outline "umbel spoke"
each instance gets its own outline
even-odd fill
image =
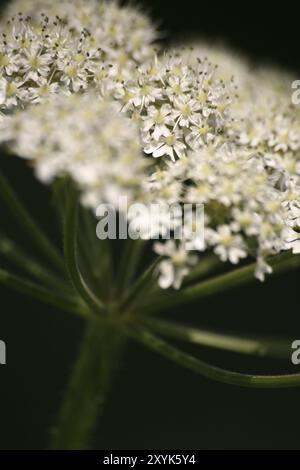
[[[23,294],[30,296],[44,303],[49,304],[57,308],[77,314],[83,316],[87,315],[86,309],[83,308],[76,298],[69,297],[57,294],[43,287],[38,286],[38,285],[31,281],[26,280],[7,271],[0,269],[0,283],[5,286]]]
[[[164,311],[211,295],[255,281],[254,275],[256,267],[256,263],[252,263],[247,266],[235,269],[233,271],[214,277],[178,291],[159,296],[152,301],[144,304],[140,304],[138,308],[142,315],[148,315],[160,313]],[[300,255],[295,255],[289,252],[271,257],[269,263],[273,268],[273,275],[281,273],[290,270],[300,268]]]
[[[78,294],[91,309],[95,313],[103,313],[103,303],[97,298],[95,296],[86,283],[81,274],[79,269],[77,255],[77,236],[78,214],[78,191],[70,184],[66,210],[64,232],[64,248],[66,265],[73,285]]]
[[[300,386],[300,374],[272,375],[254,375],[235,372],[220,368],[198,359],[180,350],[146,330],[141,328],[136,328],[132,327],[127,329],[127,334],[150,349],[171,360],[181,366],[215,381],[238,386],[253,388],[279,388],[296,387]]]
[[[27,236],[31,238],[37,247],[46,256],[50,263],[56,267],[61,272],[65,275],[65,269],[62,256],[43,232],[37,225],[12,188],[2,173],[0,171],[0,192],[5,202],[10,209],[11,213],[24,231],[26,231]]]
[[[70,291],[71,288],[66,277],[65,283],[55,274],[43,265],[26,253],[11,240],[3,236],[0,236],[0,255],[9,262],[20,269],[40,283],[42,282],[45,286],[52,287],[60,290],[61,291]]]
[[[290,357],[291,352],[290,347],[290,341],[269,337],[265,337],[251,338],[241,335],[217,332],[209,330],[181,325],[173,322],[158,320],[151,318],[143,318],[141,324],[144,325],[154,332],[171,338],[203,346],[226,350],[243,354],[257,355],[263,357],[286,358]]]

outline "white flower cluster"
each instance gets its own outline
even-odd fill
[[[145,173],[145,160],[141,155],[138,128],[127,116],[121,114],[116,103],[109,100],[99,101],[98,97],[92,93],[67,95],[60,94],[41,104],[27,108],[25,111],[19,111],[5,119],[1,129],[1,140],[8,142],[12,151],[18,155],[31,161],[40,180],[47,183],[60,176],[70,176],[78,185],[81,190],[83,204],[95,207],[101,202],[117,205],[120,193],[128,198],[129,202],[137,199],[140,188],[140,182],[143,178]]]
[[[14,106],[23,107],[27,104],[40,102],[48,98],[51,94],[62,93],[70,94],[87,88],[88,84],[93,81],[97,72],[100,67],[101,51],[97,49],[91,49],[88,35],[84,32],[75,36],[70,33],[61,20],[57,19],[52,20],[42,15],[40,25],[33,25],[29,18],[24,19],[21,14],[12,20],[5,29],[0,40],[0,110],[7,114]]]
[[[164,205],[205,204],[205,224],[204,239],[190,237],[189,229],[185,226],[180,239],[162,240],[167,232],[175,233],[181,221],[180,214],[170,220],[168,210],[159,214],[150,230],[151,236],[163,238],[154,244],[154,251],[164,258],[159,267],[159,283],[162,288],[180,288],[183,279],[201,259],[202,251],[212,251],[223,261],[235,264],[248,257],[257,259],[256,276],[262,280],[271,269],[266,260],[269,256],[291,248],[295,254],[300,252],[300,111],[290,103],[291,76],[274,70],[258,69],[228,52],[201,44],[192,48],[173,48],[168,52],[155,55],[150,44],[155,37],[152,27],[142,14],[130,8],[121,8],[115,3],[77,0],[73,2],[42,0],[43,20],[39,23],[35,0],[22,1],[24,14],[32,14],[32,20],[17,14],[14,20],[8,24],[0,42],[0,106],[6,116],[0,123],[0,142],[6,143],[15,153],[32,161],[39,178],[47,182],[58,176],[69,174],[81,188],[83,203],[95,208],[101,201],[118,205],[118,197],[127,196],[130,202]],[[133,215],[132,225],[144,226],[144,235],[149,232],[149,219]],[[63,19],[47,19],[52,12]],[[12,3],[9,12],[19,4],[19,0]]]
[[[119,8],[114,2],[110,3],[94,1],[86,2],[79,0],[74,2],[45,2],[40,5],[35,1],[12,3],[12,8],[24,7],[24,13],[18,13],[7,21],[1,21],[0,54],[0,111],[6,112],[15,106],[41,102],[51,94],[61,92],[70,94],[94,85],[102,95],[116,83],[133,74],[137,66],[154,52],[150,42],[154,39],[154,31],[143,15],[128,8]],[[80,13],[91,20],[90,29],[80,22]],[[42,10],[36,9],[44,7],[46,12],[54,10],[62,15],[48,17]],[[33,14],[35,21],[31,17],[28,13]],[[143,31],[146,36],[141,37]]]
[[[235,85],[231,82],[226,83],[215,75],[217,67],[206,59],[198,59],[197,64],[191,65],[178,54],[178,53],[164,55],[159,58],[155,57],[151,60],[137,69],[135,78],[119,84],[114,92],[114,97],[122,102],[122,110],[129,113],[133,119],[139,122],[144,152],[151,155],[155,158],[162,157],[169,157],[174,163],[177,158],[185,156],[190,148],[196,150],[202,148],[211,142],[215,142],[223,137],[231,120],[230,106],[234,98]]]
[[[299,251],[299,238],[287,225],[295,227],[298,219],[294,215],[300,201],[299,178],[295,178],[295,172],[299,171],[299,157],[295,154],[291,160],[291,155],[286,152],[291,146],[297,151],[300,132],[292,126],[299,127],[300,119],[295,109],[288,112],[289,106],[288,87],[278,83],[283,80],[278,72],[274,73],[276,84],[271,91],[267,84],[271,79],[258,71],[250,75],[250,65],[216,49],[215,55],[219,60],[219,67],[213,66],[204,55],[201,60],[196,54],[197,50],[174,50],[171,54],[139,68],[136,79],[119,86],[116,97],[122,100],[123,107],[140,125],[144,152],[155,157],[165,157],[143,185],[144,198],[153,203],[204,203],[206,216],[205,240],[207,249],[213,250],[221,259],[235,264],[248,256],[257,258],[256,276],[262,280],[271,269],[266,262],[267,257],[289,247]],[[195,263],[195,251],[202,251],[204,247],[193,246],[184,239],[179,242],[156,243],[154,248],[158,254],[164,254],[168,259],[161,263],[160,285],[164,287],[179,287],[183,277]],[[271,133],[275,137],[276,129],[282,129],[282,124],[271,127],[268,104],[279,101],[287,108],[281,119],[287,119],[286,127],[291,130],[287,138],[288,147],[282,148],[271,142]],[[269,134],[265,141],[279,153],[271,157],[266,147],[262,148],[263,138],[254,145],[246,139],[247,131],[251,136],[253,127],[260,124],[259,111],[263,106],[264,132]],[[167,216],[154,227],[164,236],[168,220]],[[239,96],[235,97],[236,89],[233,78],[239,83]],[[175,217],[171,229],[175,232],[177,227]],[[228,78],[227,83],[222,80],[222,72]],[[289,165],[293,172],[286,171]],[[260,100],[263,92],[265,101]],[[274,115],[277,108],[274,103]]]
[[[204,234],[205,246],[200,246],[196,237],[193,245],[184,239],[176,243],[167,242],[164,248],[160,242],[154,246],[158,254],[164,253],[170,257],[168,267],[164,262],[161,281],[163,285],[178,285],[176,279],[189,270],[188,266],[195,264],[195,253],[204,250],[211,250],[223,260],[235,264],[245,257],[256,257],[258,262],[256,276],[263,281],[265,273],[270,272],[270,267],[265,263],[265,258],[292,246],[286,246],[284,235],[290,217],[289,212],[300,199],[299,185],[295,187],[291,178],[286,177],[280,168],[271,171],[262,156],[242,146],[224,143],[220,145],[210,144],[204,148],[189,152],[187,157],[175,162],[170,171],[169,166],[154,172],[144,185],[146,194],[151,194],[152,201],[179,201],[183,204],[204,204],[206,217]],[[178,258],[178,251],[186,255]],[[167,270],[169,275],[168,282],[165,278]]]
[[[284,229],[283,240],[286,249],[292,249],[295,254],[300,252],[299,234],[300,228],[299,218],[300,198],[300,108],[291,103],[291,87],[294,77],[287,73],[271,68],[264,68],[257,71],[245,90],[245,95],[240,108],[243,119],[236,122],[233,131],[240,144],[256,152],[262,160],[268,172],[275,181],[276,187],[281,189],[284,195],[283,204],[287,212],[285,222],[288,227]]]
[[[239,93],[249,85],[250,74],[252,66],[242,55],[225,47],[223,43],[215,42],[193,41],[182,45],[178,44],[174,49],[175,50],[181,49],[181,56],[191,64],[191,65],[196,64],[199,57],[209,58],[213,63],[218,64],[218,68],[216,71],[217,76],[227,82],[228,82],[233,78],[239,89]]]
[[[157,37],[157,33],[147,16],[142,13],[137,7],[125,6],[120,6],[118,0],[12,0],[2,14],[1,24],[3,25],[21,12],[24,17],[30,17],[32,23],[36,26],[40,26],[40,12],[51,18],[59,17],[65,22],[74,35],[79,34],[84,31],[91,36],[90,45],[92,49],[101,48],[103,61],[113,67],[109,74],[120,80],[128,78],[136,66],[153,55],[153,44]]]

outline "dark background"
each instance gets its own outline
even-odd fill
[[[252,390],[217,384],[188,372],[135,344],[130,344],[123,358],[122,365],[104,416],[94,437],[94,447],[100,449],[299,449],[300,390]],[[84,324],[73,316],[56,310],[0,287],[0,338],[7,342],[7,365],[0,368],[0,449],[41,449],[46,447],[72,364],[75,359]],[[160,19],[161,28],[172,40],[188,35],[222,39],[237,49],[263,63],[272,61],[295,70],[300,79],[299,13],[296,8],[296,2],[219,2],[150,0],[144,2],[155,19]],[[254,283],[249,287],[229,292],[170,313],[172,318],[201,326],[257,334],[285,335],[292,340],[300,337],[299,300],[299,271],[274,278],[269,278],[265,284]],[[60,235],[55,226],[49,191],[33,179],[31,170],[20,160],[3,156],[0,161],[0,168],[7,176],[37,219],[41,221],[46,231],[60,243]],[[249,373],[288,372],[299,372],[299,368],[284,361],[279,362],[197,348],[197,355],[217,365]],[[27,248],[31,248],[0,201],[0,230],[22,242]]]

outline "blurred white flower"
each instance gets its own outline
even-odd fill
[[[255,277],[258,279],[262,282],[265,280],[265,275],[267,274],[271,274],[272,272],[273,271],[271,266],[267,264],[263,256],[258,256],[257,261],[256,269],[255,273]]]
[[[188,274],[190,267],[195,265],[197,261],[197,257],[186,251],[184,245],[178,244],[173,240],[169,240],[164,244],[157,242],[154,246],[154,250],[157,254],[166,258],[159,264],[159,284],[161,288],[166,289],[172,286],[176,289],[180,288],[183,278]]]
[[[222,261],[226,261],[229,260],[232,264],[237,264],[239,260],[246,257],[247,253],[244,242],[241,236],[239,235],[232,234],[229,226],[225,225],[220,225],[216,232],[211,232],[210,237],[210,243],[215,247],[214,252],[219,256]]]
[[[292,229],[293,228],[289,227],[284,230],[284,234],[283,234],[287,249],[291,249],[295,255],[300,253],[300,232]]]
[[[57,95],[50,100],[22,111],[18,111],[3,121],[1,128],[0,141],[9,141],[12,150],[17,154],[33,161],[36,174],[40,180],[47,183],[51,182],[55,177],[69,175],[78,185],[82,192],[82,200],[84,204],[95,207],[104,201],[116,205],[119,197],[126,195],[129,202],[136,198],[140,189],[141,181],[145,178],[146,160],[142,155],[137,127],[129,118],[119,112],[118,106],[115,102],[108,100],[100,101],[96,94]]]

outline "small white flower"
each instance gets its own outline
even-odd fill
[[[233,221],[231,224],[231,228],[234,232],[238,232],[243,231],[246,235],[251,236],[257,236],[259,232],[259,227],[261,223],[261,217],[256,213],[247,209],[242,210],[235,206],[232,210]]]
[[[173,104],[174,102],[174,110],[173,114],[176,121],[181,127],[189,127],[190,124],[195,122],[195,121],[199,116],[200,103],[193,99],[187,96],[185,97],[181,96],[174,99]]]
[[[217,137],[215,133],[215,129],[209,124],[209,120],[207,118],[201,119],[203,118],[196,118],[195,121],[191,127],[191,131],[188,135],[186,139],[188,144],[193,150],[197,150],[206,145],[210,145]]]
[[[168,155],[173,162],[175,162],[175,157],[182,158],[185,154],[186,145],[182,141],[182,132],[177,130],[173,132],[169,131],[165,133],[167,135],[162,135],[157,142],[154,141],[145,147],[144,151],[148,154],[152,154],[154,158],[163,157],[161,156]]]
[[[197,261],[197,257],[188,253],[183,245],[179,245],[177,246],[174,240],[169,240],[164,244],[157,242],[154,246],[154,251],[158,254],[167,258],[160,263],[158,268],[160,273],[159,278],[159,284],[161,288],[166,289],[172,286],[175,289],[179,289],[183,279],[188,273],[191,266],[195,265]]]
[[[129,93],[132,97],[129,103],[131,103],[136,107],[140,108],[141,110],[145,107],[147,107],[153,103],[157,100],[163,100],[163,92],[161,88],[152,83],[148,83],[142,79],[136,83],[128,84],[126,89],[128,94]]]
[[[290,227],[288,227],[284,230],[283,234],[283,238],[285,243],[285,248],[287,249],[291,249],[294,255],[295,254],[299,254],[300,252],[300,234],[299,230],[298,232],[294,230]]]
[[[255,277],[261,281],[262,283],[265,279],[265,275],[267,274],[271,274],[273,270],[271,266],[267,264],[267,263],[263,257],[262,256],[258,256],[256,263]]]
[[[296,206],[292,206],[290,210],[288,222],[291,226],[292,227],[300,227],[300,207]]]
[[[174,121],[171,115],[172,109],[170,105],[164,104],[159,108],[153,107],[155,106],[150,106],[147,110],[147,114],[144,119],[142,129],[145,132],[150,132],[156,142],[162,136],[168,135],[169,131],[168,126],[174,125]],[[147,135],[145,138],[147,139]]]
[[[26,51],[23,56],[21,60],[22,67],[24,75],[24,81],[28,81],[30,80],[34,81],[38,81],[39,77],[45,77],[49,75],[50,71],[50,66],[53,62],[53,58],[51,54],[47,53],[43,54],[35,53],[30,53],[30,51]]]
[[[215,246],[214,251],[220,258],[223,262],[229,260],[232,264],[237,264],[239,260],[246,257],[247,255],[242,237],[239,235],[233,235],[228,225],[222,225],[218,227],[217,231],[212,234],[210,241],[210,243]]]
[[[5,109],[6,107],[17,106],[19,102],[24,95],[22,92],[22,88],[23,82],[19,80],[0,78],[0,105]]]

